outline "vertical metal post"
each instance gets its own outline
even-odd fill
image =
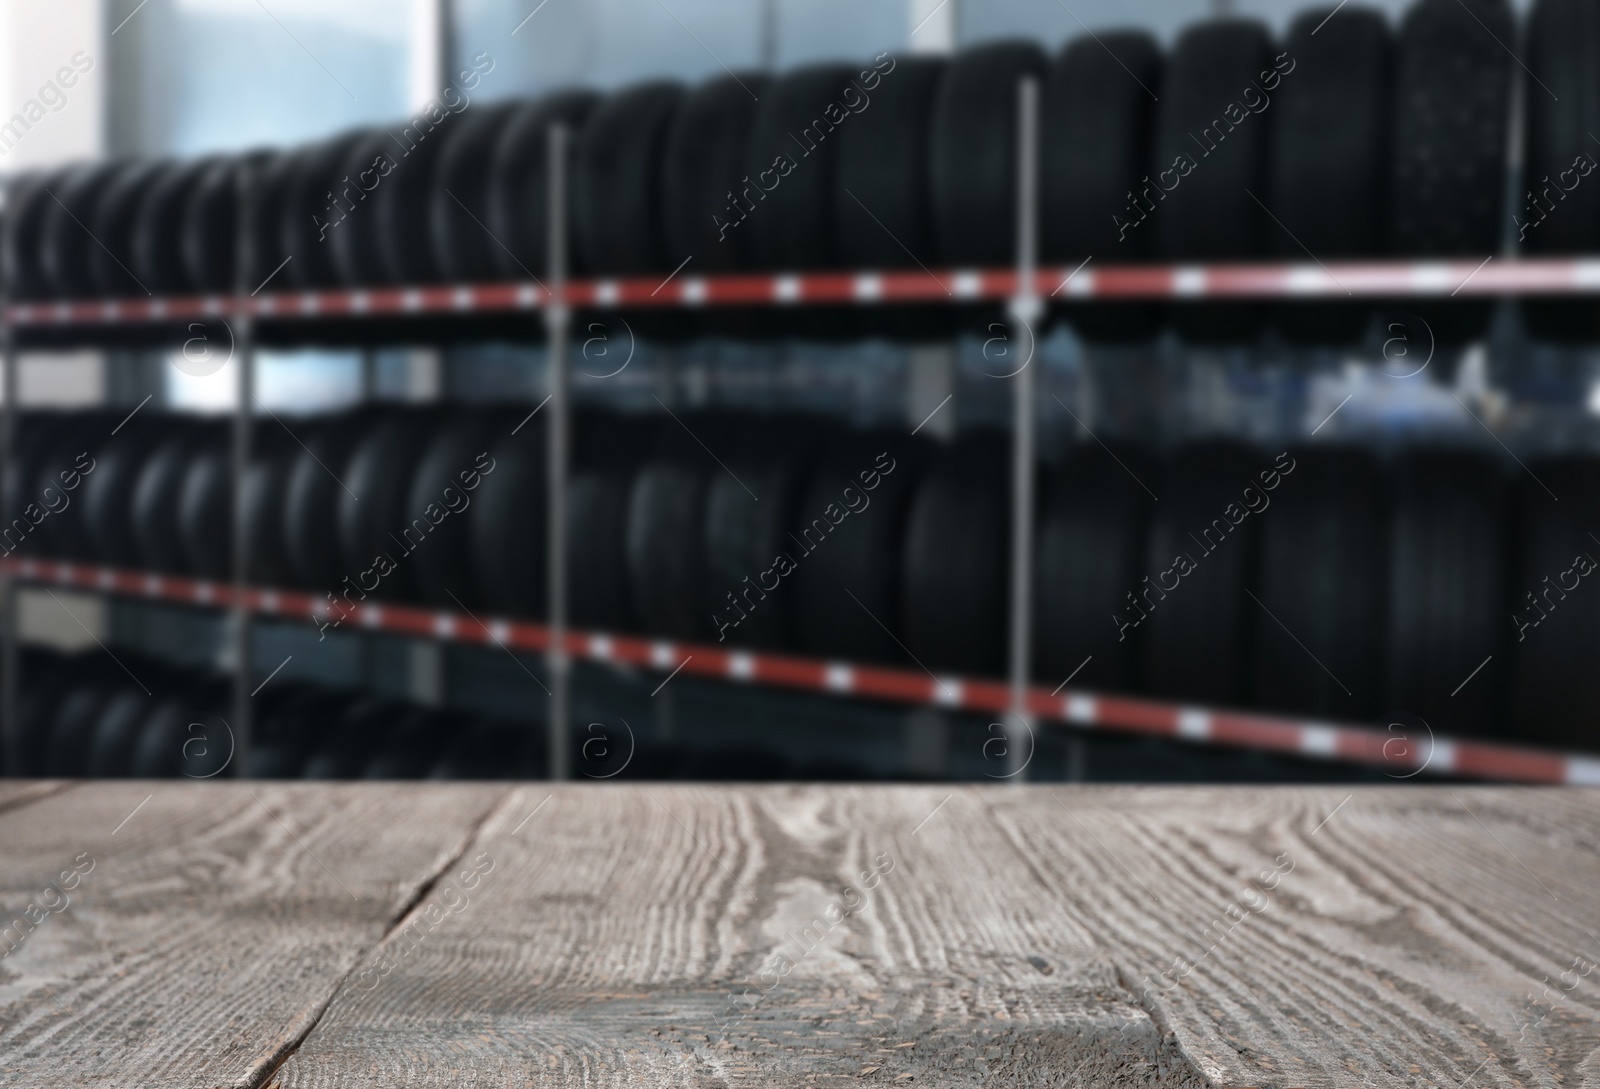
[[[246,535],[247,525],[244,480],[250,464],[252,441],[252,403],[254,387],[254,333],[252,316],[240,314],[235,321],[235,347],[237,403],[233,420],[230,480],[233,511],[233,525],[231,565],[233,600],[230,611],[230,631],[232,667],[232,729],[234,734],[235,774],[242,777],[248,764],[253,736],[252,707],[251,703],[253,643],[252,617],[244,597],[250,582],[248,564],[250,542]]]
[[[19,711],[21,682],[16,581],[8,571],[0,572],[0,761],[6,774],[13,777],[22,774]],[[18,405],[18,362],[10,316],[10,293],[8,281],[0,290],[0,364],[3,368],[0,409],[0,473],[8,471],[15,455]]]
[[[760,16],[760,47],[762,68],[769,73],[777,71],[778,35],[778,0],[763,0]]]
[[[566,504],[569,411],[566,347],[570,317],[566,295],[566,161],[568,138],[567,126],[559,122],[550,125],[548,140],[547,277],[550,296],[546,309],[547,353],[547,524],[549,664],[551,694],[548,719],[548,773],[551,780],[568,778],[570,761],[567,725],[570,702],[570,672],[566,644],[567,611]]]
[[[1012,554],[1011,560],[1009,705],[1012,718],[1024,736],[1012,736],[1007,748],[1008,772],[1014,781],[1023,780],[1035,745],[1032,719],[1027,702],[1031,652],[1031,602],[1033,587],[1034,482],[1035,478],[1034,357],[1037,347],[1034,328],[1042,309],[1036,286],[1038,122],[1038,80],[1030,75],[1020,81],[1018,93],[1016,247],[1017,261],[1017,287],[1010,306],[1012,316],[1027,332],[1027,361],[1013,377]]]
[[[249,311],[251,274],[255,265],[248,213],[238,216],[235,259],[236,263],[233,326],[236,404],[232,422],[230,473],[232,517],[232,553],[230,559],[232,599],[229,615],[229,650],[232,664],[231,721],[234,745],[233,776],[243,778],[248,771],[253,741],[252,686],[253,635],[251,615],[244,596],[249,583],[247,526],[244,481],[250,463],[252,443],[252,403],[255,395],[255,318]],[[255,168],[244,166],[238,179],[240,208],[251,209],[258,177]]]

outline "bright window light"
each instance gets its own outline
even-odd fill
[[[165,373],[166,400],[171,407],[203,414],[215,414],[231,411],[235,405],[236,363],[231,360],[209,375],[189,373],[195,367],[186,361],[181,352],[175,352],[168,358]]]
[[[256,358],[256,411],[288,412],[296,415],[335,410],[357,403],[361,396],[360,353],[309,351],[282,352],[258,351]],[[167,405],[174,408],[201,413],[226,413],[235,408],[236,361],[230,360],[210,375],[191,372],[207,369],[185,359],[182,353],[173,353],[167,360],[165,379]]]

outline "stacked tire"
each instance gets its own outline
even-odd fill
[[[1319,444],[1269,455],[1244,444],[1205,439],[1164,451],[1089,443],[1041,471],[1034,550],[1033,673],[1037,681],[1184,700],[1358,721],[1403,713],[1452,734],[1496,734],[1509,719],[1521,737],[1586,745],[1584,721],[1600,704],[1585,667],[1585,555],[1598,548],[1567,508],[1598,488],[1594,458],[1568,456],[1511,483],[1499,463],[1469,451],[1417,448],[1384,460],[1367,450]],[[942,447],[892,432],[851,431],[817,416],[683,411],[658,419],[586,410],[576,416],[566,525],[571,622],[580,627],[969,675],[999,675],[1006,662],[1010,556],[1009,457],[1004,435],[975,430]],[[540,620],[547,610],[546,433],[526,409],[368,408],[327,418],[262,423],[245,480],[248,574],[256,584],[308,589],[339,618],[341,605],[390,600]],[[117,413],[24,413],[3,489],[8,551],[214,579],[229,577],[232,533],[228,431],[218,423],[145,411],[120,426]]]
[[[284,289],[535,279],[548,275],[548,141],[554,125],[567,129],[568,265],[588,276],[664,276],[692,261],[694,271],[1006,266],[1015,258],[1018,80],[1032,76],[1042,86],[1040,240],[1044,260],[1064,265],[1210,261],[1487,256],[1500,250],[1511,99],[1513,16],[1507,0],[1417,0],[1395,29],[1375,10],[1338,5],[1300,14],[1279,42],[1257,21],[1221,18],[1185,29],[1167,54],[1142,33],[1085,34],[1051,56],[1029,41],[986,42],[945,61],[880,56],[864,64],[816,64],[781,74],[730,73],[693,88],[656,80],[605,95],[565,90],[539,99],[435,105],[393,126],[344,132],[300,148],[181,162],[124,161],[22,175],[11,180],[0,266],[16,300]],[[1584,141],[1600,122],[1592,75],[1600,50],[1600,21],[1579,0],[1538,0],[1528,19],[1526,202],[1518,220],[1521,247],[1536,254],[1591,252],[1600,241],[1600,198],[1580,182],[1599,154]],[[1353,341],[1366,329],[1367,308],[1350,302],[1285,305],[1181,304],[1168,315],[1182,336],[1204,344],[1252,338],[1268,319],[1292,342]],[[859,312],[713,316],[710,329],[747,334],[841,335],[859,330]],[[1151,336],[1162,323],[1156,308],[1093,306],[1066,310],[1087,337]],[[1526,307],[1529,327],[1543,337],[1594,335],[1593,306],[1539,301]],[[1485,305],[1454,301],[1417,308],[1445,344],[1483,334]],[[889,331],[926,337],[938,331],[927,319],[888,316]],[[652,335],[691,331],[681,313],[646,317]]]
[[[23,663],[24,688],[21,703],[20,762],[13,775],[61,778],[134,778],[469,779],[542,777],[542,754],[536,729],[468,713],[439,710],[300,681],[280,681],[262,692],[257,701],[254,743],[248,767],[234,761],[236,739],[227,721],[228,679],[204,670],[181,668],[126,650],[115,661],[101,650],[72,655],[30,650]]]
[[[545,739],[543,726],[413,703],[302,681],[277,678],[255,698],[254,746],[246,764],[236,758],[236,740],[227,721],[228,679],[205,670],[179,668],[118,647],[119,665],[100,650],[69,655],[29,649],[22,659],[24,683],[20,701],[19,763],[11,775],[45,778],[228,778],[326,780],[465,780],[545,778]],[[726,780],[867,779],[872,773],[848,763],[796,761],[760,743],[714,748],[651,742],[606,747],[583,744],[594,738],[575,730],[573,773],[597,778]]]

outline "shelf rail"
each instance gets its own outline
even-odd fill
[[[1367,300],[1503,296],[1600,295],[1600,256],[1570,258],[1411,260],[1311,263],[1121,264],[1040,267],[1032,273],[1033,291],[1047,303],[1156,300]],[[563,290],[568,307],[589,309],[938,305],[1002,303],[1019,295],[1024,276],[1015,269],[959,269],[749,273],[710,276],[591,278],[569,280]],[[24,329],[134,325],[249,314],[260,320],[298,322],[505,313],[540,310],[552,304],[550,286],[532,282],[499,282],[277,292],[241,298],[225,295],[17,302],[4,309],[6,322]]]
[[[1379,766],[1401,780],[1422,772],[1514,782],[1600,786],[1600,754],[1569,753],[1440,736],[1407,739],[1380,725],[1338,723],[1067,688],[1053,692],[1035,684],[1025,687],[1026,712],[1035,719],[1081,730],[1099,729],[1182,741]],[[922,671],[624,634],[568,630],[563,651],[571,659],[667,674],[680,667],[683,673],[737,683],[999,716],[1012,710],[1014,694],[1009,680],[955,676],[932,677]],[[62,586],[187,606],[220,609],[241,607],[255,616],[306,622],[340,621],[340,627],[547,655],[553,643],[550,625],[523,620],[472,615],[420,606],[366,602],[336,610],[311,592],[254,587],[236,591],[233,584],[45,559],[0,558],[0,576],[24,583]]]

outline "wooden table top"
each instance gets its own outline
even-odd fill
[[[1600,791],[1432,786],[1279,788],[172,783],[0,783],[0,1085],[153,1087],[910,1086],[1600,1086],[1600,818]]]

